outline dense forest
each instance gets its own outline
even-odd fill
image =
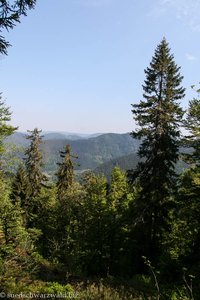
[[[198,97],[200,90],[196,89],[197,97],[189,102],[188,111],[183,111],[180,101],[184,98],[185,90],[182,86],[183,78],[164,37],[156,48],[150,64],[145,71],[142,100],[132,106],[132,114],[137,128],[130,135],[140,141],[137,154],[140,159],[136,166],[125,172],[118,167],[114,167],[109,181],[103,176],[87,170],[77,181],[74,171],[78,158],[76,154],[72,152],[70,144],[66,144],[64,150],[60,150],[54,181],[48,179],[44,171],[44,165],[41,147],[43,140],[42,132],[38,128],[28,131],[28,145],[16,172],[7,172],[5,157],[5,139],[18,129],[10,125],[11,113],[1,95],[0,108],[0,156],[1,160],[0,193],[0,298],[8,298],[90,299],[199,299],[200,283],[199,277],[200,261],[200,143],[200,101]],[[22,14],[26,14],[26,9],[34,7],[35,1],[17,1],[19,9],[7,6],[3,7],[5,24],[0,26],[12,28]],[[180,174],[176,173],[175,166],[180,158],[189,166]],[[1,37],[1,53],[6,54],[8,43]],[[181,152],[182,148],[192,150]]]

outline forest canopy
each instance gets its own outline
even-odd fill
[[[90,171],[84,172],[78,181],[74,169],[77,157],[72,151],[70,145],[66,145],[65,150],[61,150],[54,181],[50,181],[44,170],[43,155],[41,148],[43,141],[42,131],[37,128],[29,131],[27,138],[29,142],[17,170],[9,173],[1,168],[0,191],[0,289],[7,295],[12,291],[16,293],[24,292],[43,293],[69,293],[78,293],[78,299],[95,299],[101,287],[102,299],[135,299],[139,297],[150,297],[157,299],[193,299],[198,297],[199,284],[198,273],[200,265],[199,247],[200,243],[199,227],[200,207],[199,201],[200,189],[200,133],[200,110],[199,89],[196,98],[191,100],[185,117],[181,104],[185,91],[182,83],[183,77],[165,38],[156,48],[150,64],[146,69],[143,90],[143,99],[132,106],[132,111],[137,127],[130,135],[140,140],[138,152],[140,160],[135,168],[126,173],[117,166],[113,168],[110,182],[102,175],[98,175]],[[5,150],[3,146],[6,136],[10,135],[17,129],[9,125],[11,117],[10,110],[2,100],[0,104],[0,123],[1,159]],[[189,167],[179,175],[176,171],[175,166],[181,155]],[[179,145],[191,150],[187,153],[181,154]],[[184,126],[188,134],[182,137],[181,129]],[[32,8],[35,2],[26,2],[27,7]],[[122,289],[125,280],[127,286],[126,291]]]

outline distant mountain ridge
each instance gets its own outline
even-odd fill
[[[49,140],[56,139],[54,140],[62,139],[75,140],[82,139],[86,139],[96,137],[103,134],[104,133],[85,134],[78,133],[62,132],[46,131],[48,132],[42,132],[43,140]],[[29,142],[28,140],[27,142],[26,136],[29,134],[26,132],[20,132],[18,131],[6,138],[6,141],[9,142],[16,144],[20,144],[21,145],[26,144],[26,146]]]
[[[86,170],[92,170],[98,174],[103,174],[109,179],[114,166],[118,166],[124,170],[129,170],[135,168],[139,160],[137,153],[140,143],[140,141],[133,139],[128,133],[120,134],[114,133],[98,134],[84,135],[56,132],[43,132],[43,144],[40,146],[43,152],[44,170],[50,175],[54,175],[58,167],[57,163],[60,162],[60,151],[63,151],[67,144],[71,144],[72,153],[76,154],[79,158],[75,161],[76,165],[74,169],[78,172],[82,172]],[[23,157],[24,153],[22,149],[28,147],[30,141],[26,139],[27,134],[19,132],[17,132],[5,139],[7,143],[15,144],[19,149],[19,156]],[[177,164],[176,167],[177,172],[179,173],[188,166],[180,160]],[[180,149],[180,152],[191,151],[191,149]]]
[[[53,164],[55,165],[60,159],[59,155],[59,151],[63,150],[66,144],[70,144],[71,146],[72,152],[78,156],[77,163],[80,165],[75,168],[81,170],[90,169],[94,169],[101,164],[112,159],[135,152],[137,151],[139,143],[135,140],[131,138],[130,134],[115,134],[105,134],[95,137],[87,139],[71,140],[63,139],[65,140],[55,140],[47,140],[43,142],[42,148],[44,152],[44,156],[45,160],[46,168],[50,171]]]
[[[40,146],[43,152],[45,168],[46,171],[52,173],[57,169],[57,164],[60,160],[59,151],[63,151],[67,143],[71,145],[72,152],[78,156],[77,164],[78,162],[79,166],[75,166],[77,170],[85,170],[89,169],[93,170],[102,164],[108,162],[113,159],[128,155],[132,153],[136,153],[139,146],[139,141],[134,139],[127,133],[123,134],[111,133],[101,134],[83,135],[83,136],[76,134],[72,136],[70,133],[48,132],[43,134],[43,144]],[[26,139],[26,134],[17,132],[11,136],[6,139],[7,142],[12,143],[18,146],[22,146],[27,147],[30,141]]]
[[[58,138],[71,140],[86,139],[96,137],[105,133],[100,133],[84,134],[80,133],[62,132],[57,132],[52,131],[50,132],[43,132],[44,138],[44,140],[55,139],[60,139]]]

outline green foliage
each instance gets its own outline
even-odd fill
[[[63,200],[62,199],[65,195],[66,192],[73,186],[74,182],[74,165],[73,158],[77,158],[78,157],[71,154],[71,149],[70,145],[66,145],[65,151],[60,151],[60,155],[63,160],[61,163],[58,163],[59,167],[57,174],[57,192],[59,200]]]
[[[32,256],[33,250],[33,245],[30,237],[28,233],[23,226],[21,209],[17,203],[15,205],[10,201],[9,196],[9,191],[8,187],[5,182],[1,180],[0,183],[0,261],[1,265],[0,274],[0,286],[5,290],[10,291],[10,288],[25,277],[30,276],[34,271],[36,266],[34,260]]]
[[[199,194],[200,196],[199,133],[200,103],[198,98],[190,101],[185,127],[189,133],[184,142],[193,149],[187,157],[193,165],[181,175],[177,186],[175,165],[178,160],[180,141],[180,129],[183,113],[178,101],[184,97],[184,90],[181,86],[182,78],[165,39],[163,39],[156,50],[149,67],[145,70],[146,78],[143,86],[144,98],[140,103],[133,105],[133,115],[138,127],[132,135],[141,140],[138,154],[140,162],[132,173],[132,182],[127,181],[126,173],[118,167],[118,159],[112,162],[112,170],[109,182],[104,176],[88,172],[84,173],[82,180],[77,184],[74,173],[76,156],[71,154],[71,148],[68,144],[60,154],[61,160],[57,173],[57,183],[46,186],[47,177],[43,174],[43,148],[50,155],[51,151],[49,147],[53,141],[42,144],[41,131],[35,128],[28,137],[25,164],[20,165],[10,185],[11,178],[1,172],[0,178],[0,289],[6,292],[28,292],[51,295],[65,294],[67,299],[164,299],[194,299],[200,286],[198,275],[200,264],[200,227],[199,223],[200,215]],[[130,154],[138,147],[139,142],[135,143],[130,136],[109,134],[85,141],[72,141],[72,150],[79,146],[81,159],[85,166],[94,166],[122,154],[129,154],[120,160],[123,165],[134,167],[138,156]],[[16,129],[6,123],[10,121],[10,110],[0,101],[0,151],[3,151],[3,139]],[[18,1],[16,8],[21,5],[21,12],[5,27],[12,28],[22,14],[26,14],[26,7],[32,8],[36,1]],[[58,155],[59,142],[53,145],[54,155],[51,159],[55,167]],[[90,276],[97,279],[89,281]],[[62,140],[62,145],[66,144],[66,140]],[[129,159],[135,160],[130,165]],[[88,163],[92,156],[92,164]]]
[[[119,167],[121,170],[126,171],[130,170],[131,169],[135,169],[136,165],[138,164],[139,158],[136,152],[130,154],[121,156],[117,158],[107,161],[96,168],[94,170],[95,173],[105,175],[109,182],[111,180],[111,176],[112,172],[115,167]]]
[[[48,282],[43,286],[39,287],[38,292],[38,293],[49,294],[59,295],[60,294],[66,295],[69,294],[69,295],[74,293],[74,290],[70,284],[62,285],[56,282]]]
[[[136,291],[129,289],[128,290],[125,286],[121,286],[117,288],[105,284],[100,281],[99,283],[92,283],[89,285],[84,289],[80,285],[78,288],[78,299],[85,300],[99,300],[97,299],[111,300],[115,299],[116,300],[122,300],[120,299],[127,300],[136,299],[140,300],[144,299],[143,297],[139,295]]]
[[[200,167],[200,99],[198,98],[194,98],[193,100],[189,101],[189,106],[186,118],[184,121],[184,125],[189,134],[185,136],[184,142],[185,146],[193,148],[193,152],[188,154],[184,155],[186,161]],[[200,91],[197,90],[199,96]]]
[[[85,242],[81,239],[83,228],[83,207],[84,192],[79,184],[74,183],[73,187],[72,187],[66,191],[64,196],[60,199],[57,198],[57,201],[54,212],[55,212],[55,219],[51,221],[53,221],[54,227],[54,231],[52,227],[52,236],[49,236],[49,245],[50,255],[56,263],[58,262],[64,265],[66,269],[66,272],[72,273],[78,270],[80,271],[80,260],[81,262],[80,254],[81,252],[80,245]]]
[[[119,167],[115,167],[112,172],[111,176],[110,195],[110,199],[111,209],[115,212],[122,213],[124,209],[126,209],[128,206],[128,187],[127,179],[125,174]]]
[[[45,182],[47,181],[47,176],[42,172],[43,160],[42,162],[43,157],[42,152],[40,148],[40,144],[42,143],[42,139],[41,132],[36,128],[32,131],[27,131],[31,134],[26,138],[31,141],[31,142],[28,148],[26,149],[25,154],[26,158],[25,159],[25,163],[27,175],[31,186],[31,194],[33,197],[37,195],[42,187],[45,186]]]
[[[108,192],[107,201],[109,215],[107,220],[108,224],[108,260],[108,274],[114,274],[118,273],[125,274],[127,271],[126,259],[128,255],[127,247],[130,241],[129,236],[130,229],[127,222],[129,211],[129,205],[130,201],[133,201],[134,197],[133,193],[130,192],[130,190],[125,173],[117,167],[115,167],[112,172],[111,177],[111,181],[110,186]],[[123,262],[122,264],[119,262]]]
[[[190,169],[185,171],[182,176],[180,180],[180,184],[177,197],[178,205],[179,209],[173,217],[176,220],[173,225],[171,235],[169,241],[171,242],[172,252],[175,256],[182,257],[189,257],[189,264],[194,265],[195,269],[200,265],[200,261],[198,252],[200,241],[199,235],[200,229],[199,223],[200,213],[200,205],[199,201],[200,187],[200,175],[199,171],[196,167],[195,169]]]
[[[10,108],[8,107],[6,107],[5,102],[1,100],[2,98],[1,93],[0,96],[0,154],[4,149],[3,142],[5,138],[6,137],[12,134],[17,128],[14,127],[8,124],[10,123],[8,123],[11,119],[11,115]]]
[[[170,50],[165,39],[163,39],[156,49],[149,67],[145,70],[146,78],[143,86],[144,94],[143,93],[144,100],[141,100],[139,104],[134,104],[132,110],[136,124],[140,127],[132,133],[132,137],[142,139],[138,154],[143,161],[139,163],[134,174],[133,179],[137,178],[141,188],[141,191],[136,200],[135,213],[137,220],[140,239],[142,234],[143,244],[140,251],[142,255],[149,255],[151,259],[159,254],[163,233],[169,226],[168,218],[171,205],[171,196],[175,187],[176,177],[174,166],[178,159],[180,135],[179,125],[183,116],[183,111],[178,102],[178,101],[184,97],[184,89],[180,85],[183,78],[180,74],[180,68],[175,64],[173,55],[170,54]]]
[[[44,155],[45,170],[49,172],[55,172],[56,166],[56,162],[60,161],[59,153],[60,149],[64,149],[67,143],[71,145],[72,152],[76,154],[78,157],[77,161],[78,165],[75,165],[75,170],[93,170],[101,164],[128,154],[137,152],[139,142],[131,138],[129,134],[113,134],[109,133],[107,134],[103,134],[97,137],[92,138],[75,140],[61,139],[45,139],[45,143],[41,145]],[[19,135],[19,143],[21,143],[21,139]]]
[[[3,29],[9,30],[13,28],[16,24],[20,22],[20,18],[22,15],[26,16],[28,8],[29,9],[35,8],[34,7],[36,3],[36,0],[16,0],[10,1],[4,0],[6,1],[1,1],[0,6],[0,33],[1,33]],[[7,54],[7,49],[10,45],[5,39],[3,36],[0,36],[0,53],[3,54]]]
[[[37,212],[35,216],[34,223],[34,225],[41,233],[38,238],[36,242],[37,248],[38,250],[44,257],[49,258],[51,255],[51,251],[55,251],[53,241],[53,237],[56,236],[55,230],[57,229],[57,222],[58,218],[56,208],[56,187],[52,186],[48,188],[43,187],[42,189],[41,187],[40,193],[36,196],[34,200],[38,207]]]
[[[3,144],[4,149],[2,153],[1,154],[1,167],[4,173],[8,175],[9,177],[13,177],[16,172],[18,168],[21,163],[21,159],[22,153],[24,149],[21,147],[14,145],[16,144],[9,143],[8,144],[7,139],[8,138],[4,139],[4,146]]]
[[[108,270],[107,271],[107,266],[108,230],[108,219],[109,217],[107,195],[107,182],[105,177],[94,175],[93,173],[89,173],[85,175],[84,182],[84,186],[86,194],[85,198],[84,207],[85,222],[85,226],[84,249],[84,260],[86,264],[86,274],[106,274]]]
[[[177,206],[178,209],[174,210],[172,230],[168,239],[168,246],[170,243],[170,253],[175,260],[182,266],[187,266],[193,274],[196,274],[200,264],[199,250],[200,242],[200,228],[199,224],[200,212],[200,205],[199,201],[200,189],[200,100],[195,98],[189,102],[189,106],[186,118],[184,123],[187,133],[183,141],[186,147],[191,147],[192,151],[189,153],[183,155],[184,159],[191,164],[191,167],[182,174],[179,181],[179,188],[176,196]],[[200,92],[198,89],[196,93]]]
[[[30,202],[29,204],[31,193],[31,188],[30,183],[28,179],[26,171],[23,165],[21,164],[16,174],[12,184],[12,189],[11,198],[13,203],[15,204],[19,203],[19,204],[23,210],[24,214],[24,221],[25,223],[29,220],[27,220],[29,214],[29,210]]]

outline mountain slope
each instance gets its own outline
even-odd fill
[[[110,178],[113,168],[117,166],[121,169],[125,171],[133,169],[136,167],[139,160],[139,158],[137,155],[137,153],[130,153],[132,154],[125,155],[118,158],[116,158],[104,163],[97,167],[94,171],[96,174],[100,174],[104,175],[108,178]]]
[[[138,141],[133,139],[129,134],[119,134],[111,133],[99,135],[99,134],[85,138],[74,139],[74,135],[72,140],[70,135],[69,138],[66,138],[64,133],[53,132],[44,134],[43,143],[41,146],[43,152],[45,168],[46,172],[54,172],[57,168],[57,163],[60,159],[59,151],[63,151],[66,144],[70,144],[72,149],[72,153],[76,154],[78,157],[77,163],[80,165],[75,168],[81,170],[90,169],[94,169],[103,163],[111,160],[137,151],[139,145]],[[6,139],[6,142],[16,144],[14,145],[27,147],[30,141],[26,139],[26,134],[18,132],[11,136]]]
[[[96,168],[94,170],[95,173],[105,175],[109,180],[111,175],[111,174],[114,167],[118,166],[121,169],[125,171],[129,170],[133,170],[136,168],[138,161],[139,163],[139,158],[136,152],[116,158],[106,162],[100,165]],[[187,164],[180,159],[176,164],[175,167],[177,174],[181,174],[184,170],[190,167],[191,166]],[[189,152],[192,150],[188,149],[187,150],[182,148],[180,150],[181,153],[185,152]]]
[[[132,153],[137,151],[139,142],[131,138],[129,134],[112,134],[104,134],[94,138],[77,140],[76,141],[68,140],[51,140],[44,141],[42,148],[44,152],[45,163],[48,171],[52,171],[56,167],[56,163],[60,160],[59,153],[60,150],[63,150],[66,144],[70,144],[71,146],[72,152],[78,156],[77,164],[81,165],[75,168],[80,170],[89,169],[93,169],[105,162],[118,157]]]

